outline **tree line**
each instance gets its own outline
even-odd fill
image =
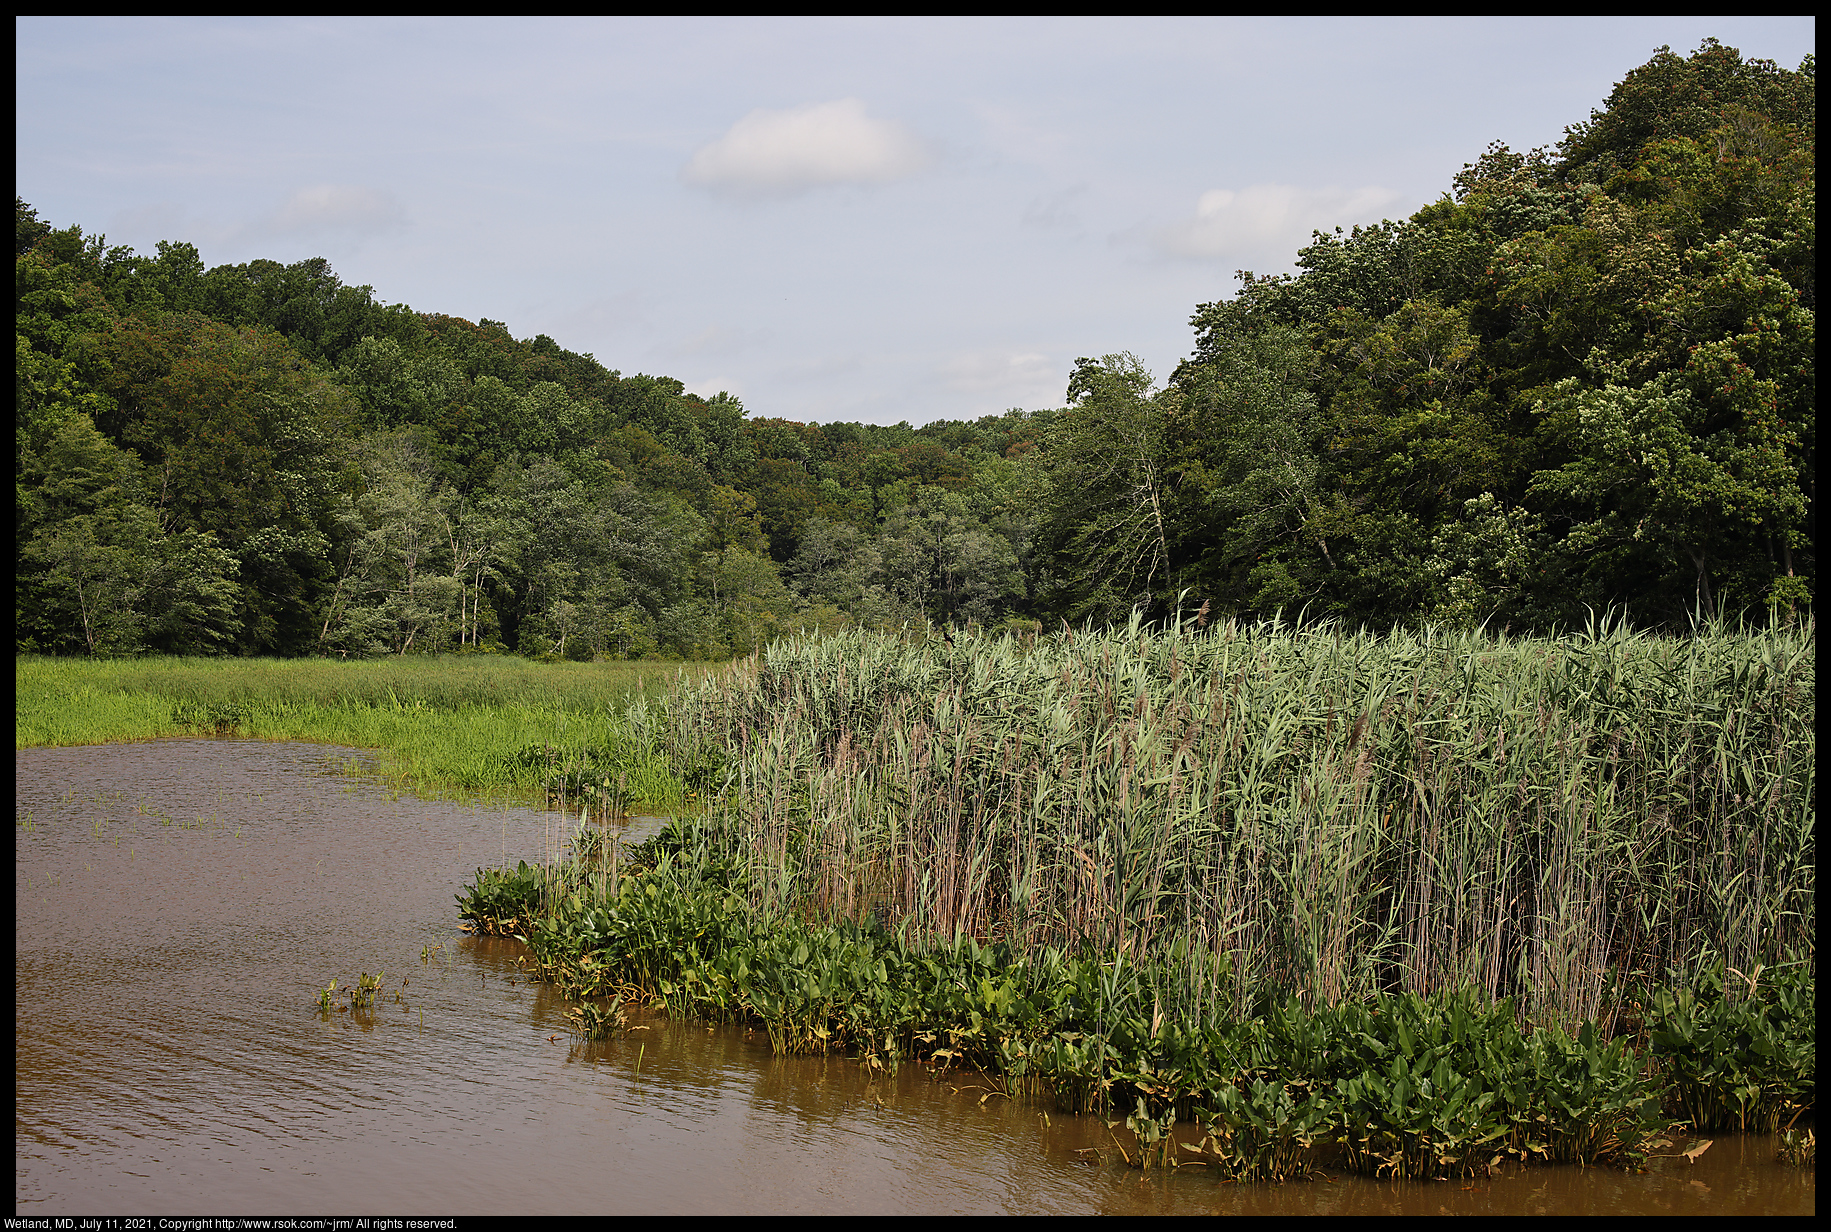
[[[418,312],[342,282],[323,259],[205,267],[193,245],[163,241],[146,257],[16,204],[16,643],[21,652],[348,655],[478,650],[570,657],[725,657],[797,627],[970,625],[1026,629],[1206,607],[1212,615],[1333,617],[1359,625],[1568,626],[1609,607],[1650,628],[1727,615],[1795,619],[1810,607],[1814,551],[1814,61],[1789,71],[1710,41],[1686,58],[1661,48],[1552,150],[1489,149],[1409,219],[1313,237],[1290,276],[1238,275],[1238,294],[1195,309],[1192,354],[1160,384],[1127,354],[1078,360],[1062,407],[910,428],[752,417],[734,396],[696,397],[671,377],[621,374],[544,336],[516,340],[502,323]]]

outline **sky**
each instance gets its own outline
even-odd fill
[[[45,220],[151,253],[159,240],[193,242],[207,265],[325,256],[343,281],[420,311],[503,321],[517,338],[543,334],[620,372],[675,376],[696,394],[735,393],[753,417],[916,424],[1059,406],[1076,357],[1131,351],[1162,380],[1191,349],[1195,306],[1233,295],[1236,271],[1286,272],[1313,231],[1400,218],[1451,189],[1454,174],[1497,139],[1519,150],[1554,144],[1662,45],[1688,55],[1708,36],[1792,70],[1816,45],[1811,17],[978,19],[708,18],[511,19],[16,18],[17,192]]]

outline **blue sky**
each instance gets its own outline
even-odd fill
[[[735,392],[754,416],[917,424],[1058,405],[1075,357],[1131,350],[1162,378],[1191,347],[1188,319],[1197,304],[1232,295],[1234,270],[1285,271],[1311,230],[1401,217],[1449,189],[1453,174],[1496,139],[1520,149],[1554,143],[1663,43],[1686,55],[1708,35],[1792,70],[1815,46],[1811,17],[1438,19],[761,19],[17,18],[17,192],[45,218],[149,253],[160,239],[192,241],[207,264],[326,256],[343,279],[420,310],[503,320],[518,338],[543,333],[620,371],[675,375],[696,393]]]

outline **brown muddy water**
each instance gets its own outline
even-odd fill
[[[775,1058],[763,1035],[648,1017],[621,1039],[586,1045],[567,1036],[563,1001],[517,972],[518,943],[460,934],[453,896],[478,865],[541,856],[563,840],[556,814],[525,808],[421,800],[389,789],[353,749],[233,740],[174,740],[16,753],[16,1213],[25,1215],[363,1213],[633,1213],[1806,1214],[1815,1210],[1814,1174],[1774,1164],[1772,1138],[1723,1137],[1693,1165],[1667,1158],[1643,1174],[1564,1168],[1517,1172],[1473,1185],[1380,1183],[1349,1176],[1277,1187],[1221,1185],[1198,1169],[1144,1173],[1088,1160],[1084,1148],[1113,1147],[1104,1123],[988,1095],[973,1075],[937,1076],[916,1065],[876,1079],[844,1058]],[[372,1013],[320,1013],[316,992],[381,968],[383,994]]]

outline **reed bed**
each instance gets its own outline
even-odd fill
[[[521,937],[534,970],[580,1004],[581,1032],[614,1029],[622,999],[641,996],[677,1015],[758,1023],[780,1052],[850,1051],[870,1067],[910,1058],[978,1069],[1004,1097],[1048,1094],[1059,1110],[1111,1114],[1116,1152],[1132,1165],[1205,1166],[1233,1179],[1291,1180],[1334,1151],[1357,1171],[1396,1177],[1475,1176],[1507,1161],[1639,1164],[1682,1122],[1702,1132],[1787,1126],[1815,1105],[1812,631],[1661,640],[1602,625],[1560,642],[1432,633],[1383,637],[1272,625],[1153,629],[1134,625],[1034,643],[960,638],[959,645],[860,633],[783,643],[625,720],[654,737],[709,803],[628,852],[581,829],[567,856],[479,874],[458,901],[470,928]],[[1200,1126],[1199,1146],[1172,1134],[1179,1121]]]
[[[750,914],[825,922],[877,920],[916,949],[970,937],[1030,956],[1052,947],[1134,957],[1183,954],[1174,1008],[1201,1018],[1211,1003],[1238,1014],[1267,988],[1319,1007],[1384,994],[1478,990],[1490,1003],[1509,998],[1526,1020],[1575,1029],[1636,1012],[1637,988],[1721,964],[1737,972],[1815,953],[1814,629],[1659,638],[1604,622],[1557,641],[1434,631],[1386,636],[1279,624],[1131,626],[1037,641],[963,637],[958,645],[863,632],[782,641],[737,669],[679,688],[666,706],[667,740],[681,773],[705,788],[710,804],[699,823],[714,849],[739,868]]]

